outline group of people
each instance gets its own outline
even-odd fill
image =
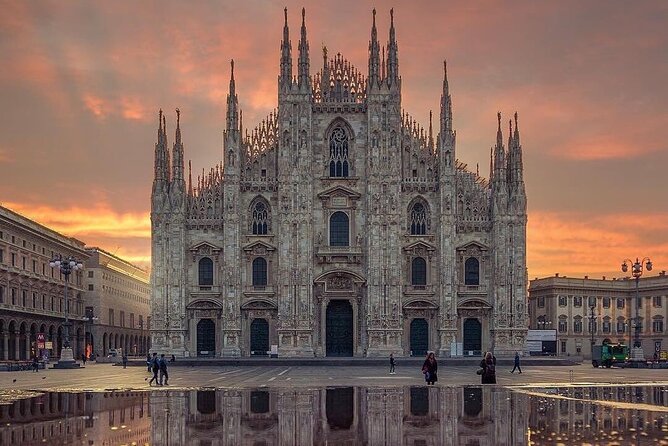
[[[496,357],[490,352],[486,352],[479,364],[479,368],[476,373],[481,376],[481,384],[496,384]],[[425,378],[427,385],[434,385],[438,380],[438,365],[433,352],[429,352],[422,366],[422,372]],[[514,373],[517,369],[521,375],[520,358],[519,353],[516,353],[514,359],[514,366],[510,373]],[[395,374],[395,367],[396,363],[393,354],[390,354],[390,374]]]
[[[169,377],[167,369],[167,362],[165,359],[165,355],[162,353],[158,359],[157,353],[153,353],[153,357],[149,353],[147,356],[147,366],[148,372],[152,372],[153,376],[149,382],[149,386],[151,386],[155,380],[157,386],[168,385],[168,381]]]

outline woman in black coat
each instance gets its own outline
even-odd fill
[[[491,352],[487,352],[484,358],[480,361],[481,373],[481,384],[496,384],[496,375],[495,373],[496,359]]]
[[[425,380],[428,385],[432,385],[438,380],[437,376],[437,372],[438,366],[433,352],[428,354],[426,359],[423,364],[422,371],[425,376]]]

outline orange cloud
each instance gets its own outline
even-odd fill
[[[647,256],[651,258],[657,271],[668,269],[668,213],[638,215],[629,214],[591,215],[586,213],[552,212],[534,212],[529,215],[527,234],[528,264],[530,278],[549,276],[558,272],[563,275],[578,276],[588,275],[592,276],[605,275],[609,277],[620,277],[624,275],[619,269],[623,259],[630,257]]]
[[[125,240],[136,238],[150,238],[150,217],[148,213],[124,213],[113,210],[105,204],[98,204],[90,208],[70,207],[66,209],[53,207],[48,205],[29,205],[9,202],[5,203],[7,207],[54,230],[80,239],[88,244],[92,244],[91,239],[97,239],[101,237],[114,238]]]
[[[86,94],[83,98],[84,106],[96,117],[102,119],[106,117],[107,113],[105,109],[108,109],[107,105],[103,99],[95,96],[91,94]]]

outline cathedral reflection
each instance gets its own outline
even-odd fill
[[[0,405],[0,445],[72,444],[103,445],[125,444],[178,446],[185,445],[201,446],[338,445],[395,445],[418,446],[463,445],[469,446],[502,445],[612,443],[666,444],[668,427],[668,386],[576,387],[532,389],[526,393],[492,386],[441,387],[437,386],[414,386],[410,387],[349,387],[318,389],[198,390],[175,390],[147,392],[53,393]]]

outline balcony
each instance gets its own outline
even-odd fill
[[[461,297],[462,295],[466,296],[479,296],[486,295],[488,291],[487,285],[463,285],[459,284],[457,288],[458,293]]]
[[[275,294],[275,288],[271,285],[266,285],[262,286],[258,285],[246,285],[243,289],[243,294],[247,297],[273,297]]]
[[[361,246],[319,246],[316,250],[316,256],[319,263],[346,263],[357,264],[361,263],[362,257],[362,250]]]
[[[425,297],[434,295],[434,285],[429,284],[425,285],[406,285],[404,288],[404,294],[409,295],[416,295],[425,296]]]

